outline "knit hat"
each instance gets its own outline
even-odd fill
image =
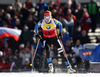
[[[57,3],[60,4],[60,0],[56,0]]]
[[[51,12],[50,11],[46,11],[45,13],[44,11],[44,18],[50,18],[51,16]]]

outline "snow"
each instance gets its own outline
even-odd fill
[[[53,74],[49,73],[50,74],[46,73],[42,73],[32,72],[20,72],[18,73],[0,73],[0,77],[100,77],[100,74],[98,73],[91,73],[79,74],[75,74],[61,73],[53,73],[55,74],[51,73]]]

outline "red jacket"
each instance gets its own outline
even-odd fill
[[[71,15],[73,16],[74,24],[75,27],[76,25],[76,20],[77,20],[75,15]],[[68,16],[61,16],[63,17],[67,20],[68,20]]]
[[[10,69],[10,65],[8,61],[6,64],[3,64],[3,62],[0,62],[0,72],[3,72],[10,71],[5,69]]]
[[[5,55],[10,57],[12,54],[12,52],[10,48],[5,49],[1,50],[4,52],[2,53],[7,53]]]
[[[84,30],[88,31],[90,28],[91,24],[91,20],[88,16],[86,17],[82,17],[80,21],[80,23],[82,30]]]

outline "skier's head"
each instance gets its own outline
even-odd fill
[[[46,11],[45,13],[44,11],[44,19],[48,24],[52,18],[52,15],[50,11]]]

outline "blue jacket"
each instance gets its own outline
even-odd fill
[[[71,40],[71,39],[68,32],[65,32],[67,33],[63,36],[62,41],[62,42],[65,48],[65,44],[67,40]]]

